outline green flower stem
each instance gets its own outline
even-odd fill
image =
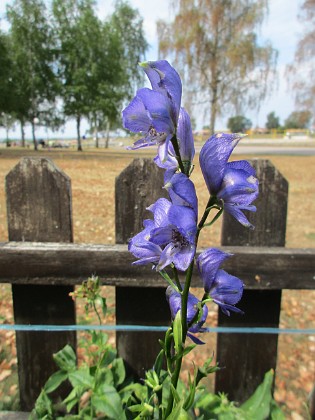
[[[187,312],[188,294],[190,289],[192,276],[194,265],[194,259],[189,266],[187,270],[184,288],[181,295],[181,313],[182,335],[182,345],[179,351],[182,353],[187,335],[188,330],[189,326],[187,324]],[[199,236],[201,230],[204,226],[207,219],[212,208],[217,208],[218,201],[216,196],[210,196],[210,197],[203,215],[198,225],[195,242],[197,248]],[[171,378],[171,382],[175,389],[177,388],[178,381],[181,369],[183,356],[182,354],[177,356],[175,367]],[[168,404],[165,414],[165,419],[172,412],[174,397],[172,393],[170,393]],[[208,296],[204,295],[204,298],[208,298]],[[174,145],[175,152],[177,153],[175,147]],[[215,220],[220,216],[218,215]]]
[[[176,158],[178,162],[179,167],[182,173],[186,174],[188,176],[190,175],[185,171],[185,167],[181,158],[180,153],[179,146],[176,135],[174,135],[171,140],[172,145],[173,145],[176,157]]]
[[[182,286],[179,280],[178,271],[174,265],[173,265],[172,269],[173,267],[174,278],[179,291],[181,292],[182,290]]]

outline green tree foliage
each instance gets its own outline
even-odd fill
[[[98,139],[98,131],[107,128],[117,120],[123,101],[129,97],[133,91],[134,84],[139,78],[131,69],[135,62],[142,58],[147,47],[142,28],[142,21],[138,13],[124,2],[117,2],[115,10],[109,20],[103,23],[98,18],[95,13],[95,3],[91,0],[53,0],[54,27],[58,40],[58,59],[59,73],[62,86],[61,95],[63,100],[65,117],[75,118],[77,126],[77,132],[78,150],[82,150],[80,129],[82,118],[87,118],[90,122],[92,131]]]
[[[251,128],[252,124],[252,122],[247,118],[241,115],[237,115],[228,119],[227,126],[231,132],[236,133],[244,133]]]
[[[34,148],[37,149],[35,133],[35,123],[44,124],[51,116],[55,109],[56,89],[56,78],[53,69],[54,58],[53,49],[53,41],[52,32],[48,20],[45,4],[42,0],[15,0],[12,5],[7,8],[7,15],[10,25],[10,53],[13,66],[11,74],[13,88],[12,95],[14,95],[14,113],[21,124],[23,134],[24,132],[24,123],[28,122],[32,125],[32,129]]]
[[[9,54],[9,50],[8,35],[0,32],[0,115],[5,112],[9,112],[11,105],[11,96],[10,91],[12,87],[11,75],[12,65]]]
[[[309,110],[306,110],[302,111],[295,111],[290,114],[287,119],[286,119],[284,124],[286,129],[304,129],[308,128],[312,118],[312,114]]]
[[[304,29],[304,33],[298,43],[296,49],[294,61],[287,69],[289,82],[294,92],[297,107],[300,109],[310,109],[314,116],[315,112],[315,0],[304,0],[301,6],[301,12],[298,18],[302,21]]]
[[[280,127],[279,117],[276,116],[274,111],[267,115],[267,118],[266,127],[268,130],[277,129]]]
[[[192,97],[197,96],[197,101],[209,104],[210,124],[210,131],[214,133],[216,118],[224,112],[234,110],[238,114],[248,108],[252,109],[257,108],[266,95],[275,71],[277,56],[276,52],[268,42],[260,46],[255,32],[263,21],[267,7],[265,0],[198,0],[194,1],[184,0],[174,0],[175,19],[169,24],[163,21],[158,21],[159,48],[161,55],[169,54],[177,64],[191,89]]]

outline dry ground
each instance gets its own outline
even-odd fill
[[[114,186],[115,178],[137,155],[118,148],[110,150],[76,152],[68,150],[64,151],[39,151],[36,155],[50,157],[72,179],[74,235],[75,242],[111,244],[115,242],[114,205]],[[285,404],[288,417],[296,420],[307,418],[304,405],[308,394],[315,381],[315,336],[280,336],[279,344],[276,389],[275,396],[278,401]],[[277,156],[269,158],[290,183],[287,237],[287,247],[315,247],[315,193],[314,176],[315,156],[303,157]],[[313,306],[315,292],[297,291],[284,291],[282,305],[281,328],[314,328],[315,316]],[[16,368],[14,333],[0,331],[0,410],[10,406],[14,408],[17,403],[16,393],[17,389],[15,376],[8,377]],[[4,192],[4,178],[23,155],[34,155],[33,151],[10,150],[0,149],[0,242],[7,241],[6,210]],[[0,322],[12,323],[12,305],[9,286],[0,284]],[[201,238],[200,246],[217,246],[220,241],[220,223],[218,223]],[[207,200],[207,194],[197,165],[193,176],[202,210]],[[207,357],[215,348],[215,337],[211,336],[200,357]],[[216,311],[210,311],[208,325],[216,325]],[[106,289],[110,296],[111,307],[113,304],[113,290]],[[147,151],[140,151],[141,156],[154,156]]]

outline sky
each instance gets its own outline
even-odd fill
[[[280,117],[280,123],[283,123],[287,117],[294,109],[294,98],[289,88],[285,75],[286,65],[293,61],[296,47],[299,38],[303,32],[302,24],[298,21],[297,17],[302,0],[269,0],[269,12],[258,34],[262,42],[269,40],[274,48],[278,50],[278,60],[277,69],[278,73],[276,85],[272,93],[261,105],[259,112],[248,111],[245,116],[250,119],[254,126],[265,126],[267,114],[273,111]],[[169,5],[169,0],[129,0],[129,4],[138,9],[144,20],[144,27],[146,36],[150,46],[146,59],[152,61],[157,60],[157,43],[156,20],[160,19],[171,20],[172,14]],[[48,138],[51,136],[75,137],[76,130],[74,121],[69,121],[60,133],[50,133],[39,127],[37,129],[37,137]],[[112,10],[112,0],[97,0],[97,13],[100,18],[105,18]],[[14,3],[12,0],[0,0],[0,28],[4,30],[8,28],[4,19],[6,7],[6,5]],[[218,120],[217,129],[222,129],[226,128],[227,120],[229,116],[224,116]],[[203,112],[197,120],[197,130],[209,122],[203,120]],[[15,131],[11,130],[10,137],[19,137],[19,126]],[[5,138],[5,131],[0,128],[0,138]],[[84,123],[82,129],[82,133],[89,127]],[[26,128],[26,135],[30,137],[30,128]],[[176,69],[179,73],[181,69]]]

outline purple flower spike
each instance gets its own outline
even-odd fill
[[[181,158],[183,162],[192,162],[195,154],[194,140],[192,131],[190,119],[189,115],[183,107],[180,110],[177,129],[177,136],[179,143],[180,152]]]
[[[169,304],[171,313],[172,319],[175,319],[176,314],[181,308],[181,295],[170,286],[166,289],[166,297]],[[188,336],[197,344],[205,344],[203,342],[192,334],[190,333],[195,333],[207,331],[202,327],[206,320],[208,313],[208,309],[206,305],[204,305],[202,311],[202,315],[200,320],[189,327],[188,331]],[[187,310],[187,326],[191,323],[195,316],[198,309],[197,305],[201,302],[193,294],[189,293],[188,295]]]
[[[243,161],[227,162],[235,146],[242,137],[238,134],[220,134],[216,134],[209,138],[201,150],[200,155],[200,164],[206,184],[211,195],[216,197],[224,202],[224,209],[245,227],[254,228],[243,213],[243,210],[256,211],[256,207],[251,204],[258,196],[258,181],[256,177],[255,171],[248,161]]]
[[[223,270],[219,269],[222,262],[231,255],[214,248],[210,248],[201,253],[197,259],[197,266],[204,285],[205,292],[209,294],[215,303],[219,305],[221,309],[225,314],[230,315],[230,311],[241,313],[243,312],[234,306],[241,299],[244,287],[242,281],[236,277],[229,274]]]

